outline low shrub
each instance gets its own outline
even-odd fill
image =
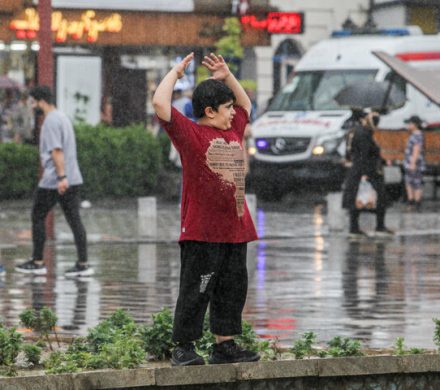
[[[169,153],[169,142],[166,136],[157,139],[142,126],[135,126],[124,128],[113,128],[100,125],[94,126],[79,124],[75,126],[78,160],[84,181],[82,191],[84,196],[91,199],[101,197],[118,197],[141,196],[153,193],[156,188],[159,171],[165,159],[165,153]],[[19,145],[12,143],[0,144],[0,199],[6,199],[29,198],[37,185],[39,174],[39,158],[38,147],[29,145]]]
[[[22,347],[22,338],[20,334],[16,332],[16,328],[7,328],[0,324],[0,366],[5,366],[7,367],[15,365],[15,360]]]
[[[143,326],[140,331],[145,351],[149,353],[150,357],[157,360],[163,360],[169,358],[171,354],[171,350],[173,346],[172,338],[173,320],[171,312],[168,308],[164,308],[159,312],[152,315],[153,324],[149,325]]]
[[[29,145],[19,145],[12,143],[0,144],[0,199],[16,199],[30,197],[38,182],[39,168],[39,157],[37,148]]]
[[[22,348],[22,349],[25,354],[26,358],[28,362],[35,366],[39,364],[41,358],[42,348],[34,344],[24,344]]]
[[[84,178],[83,193],[87,198],[108,197],[139,196],[151,194],[156,187],[157,177],[161,164],[161,143],[142,126],[135,126],[124,128],[113,128],[102,126],[91,126],[83,124],[76,127],[78,158],[79,165]]]

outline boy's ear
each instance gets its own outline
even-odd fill
[[[205,106],[204,112],[205,116],[211,119],[215,117],[216,113],[216,111],[210,106],[206,107]]]

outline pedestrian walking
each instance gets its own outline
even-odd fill
[[[419,116],[414,115],[404,121],[406,122],[408,131],[410,132],[410,136],[407,142],[404,161],[405,183],[407,197],[408,207],[411,211],[414,207],[419,212],[421,209],[421,202],[423,190],[423,173],[425,169],[424,148],[424,138],[422,130],[423,122]]]
[[[87,241],[86,232],[81,220],[79,211],[80,205],[80,185],[84,182],[78,165],[75,136],[72,124],[66,115],[57,109],[53,102],[52,91],[46,86],[37,86],[31,90],[30,94],[33,99],[34,109],[43,111],[44,117],[40,137],[40,156],[43,172],[34,196],[32,211],[32,229],[33,251],[32,256],[29,261],[19,265],[14,269],[19,272],[43,275],[47,272],[43,257],[43,253],[46,236],[45,227],[45,219],[50,210],[59,202],[68,223],[73,233],[78,256],[78,260],[74,266],[66,272],[66,276],[87,276],[93,274],[93,269],[88,265],[87,256]]]
[[[193,92],[193,110],[197,123],[188,119],[171,105],[172,94],[174,86],[192,60],[194,55],[190,53],[166,75],[156,90],[153,100],[153,105],[162,125],[180,154],[183,168],[183,188],[181,212],[181,232],[180,236],[181,260],[180,287],[174,317],[173,340],[177,345],[172,352],[172,365],[197,365],[204,364],[203,358],[195,352],[194,341],[202,336],[203,323],[208,304],[210,305],[210,328],[217,339],[209,358],[211,364],[255,361],[260,359],[258,354],[240,347],[234,340],[234,336],[241,333],[242,312],[247,294],[247,272],[246,261],[247,243],[258,238],[245,199],[245,169],[243,149],[243,134],[249,119],[251,103],[245,92],[232,73],[222,57],[212,54],[201,63],[213,74],[211,78],[200,83]]]
[[[376,225],[375,236],[390,236],[394,233],[385,226],[386,202],[386,198],[383,171],[383,162],[380,151],[380,147],[375,142],[373,136],[373,132],[377,127],[379,120],[379,114],[375,112],[357,112],[354,127],[350,132],[347,140],[348,158],[351,162],[344,185],[343,200],[343,207],[349,210],[350,220],[350,228],[349,232],[351,237],[355,238],[364,236],[365,234],[359,227],[359,217],[362,210],[357,207],[356,203],[356,199],[361,181],[369,181],[377,194],[375,209],[376,217]]]

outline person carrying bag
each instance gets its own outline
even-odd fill
[[[350,218],[350,236],[354,238],[366,235],[359,227],[359,217],[362,210],[367,209],[370,211],[375,210],[376,216],[376,226],[375,235],[380,236],[389,236],[394,233],[385,227],[385,223],[386,203],[383,170],[383,164],[379,147],[374,140],[373,133],[377,126],[379,121],[379,114],[375,112],[367,113],[363,111],[357,114],[357,120],[351,133],[352,135],[349,151],[351,163],[344,185],[343,200],[343,207],[349,210]],[[359,189],[360,187],[362,192],[369,193],[365,206],[362,200],[357,202]],[[376,201],[372,202],[373,194],[371,189],[367,190],[369,184],[376,194]]]

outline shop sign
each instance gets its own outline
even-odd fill
[[[81,16],[79,20],[71,21],[67,20],[59,10],[52,13],[51,24],[51,28],[55,34],[55,40],[60,43],[64,42],[70,37],[71,39],[78,40],[86,36],[87,41],[91,43],[96,42],[100,32],[109,32],[116,33],[121,31],[122,27],[122,19],[120,14],[114,13],[102,20],[97,20],[95,11],[91,10],[86,10]],[[39,17],[37,11],[33,8],[29,8],[25,10],[25,17],[22,19],[15,19],[10,22],[9,28],[15,31],[18,39],[35,39],[39,28]]]
[[[241,17],[241,23],[245,26],[249,26],[256,29],[266,30],[268,32],[274,34],[300,34],[304,32],[304,13],[288,12],[270,12],[265,19],[259,19],[254,15],[245,15]]]

